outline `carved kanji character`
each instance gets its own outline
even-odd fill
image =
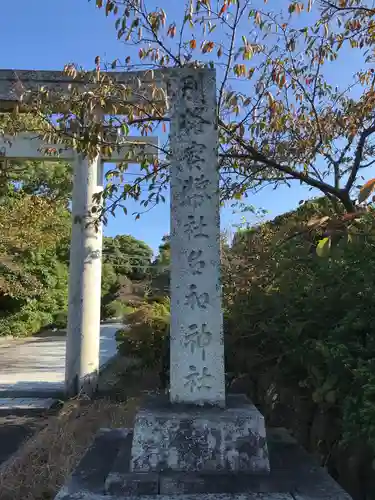
[[[191,284],[189,288],[190,292],[185,296],[186,300],[185,304],[190,305],[191,309],[195,310],[195,306],[198,306],[199,309],[206,309],[206,308],[209,303],[209,297],[208,293],[204,292],[200,294],[197,291],[197,287],[195,284]]]

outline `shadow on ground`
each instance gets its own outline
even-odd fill
[[[0,465],[19,448],[24,441],[43,428],[47,421],[48,416],[46,413],[43,415],[21,416],[11,415],[0,415]]]

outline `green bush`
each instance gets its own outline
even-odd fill
[[[128,305],[122,301],[117,299],[103,306],[102,316],[104,319],[113,318],[127,318],[128,314],[134,311],[134,308]]]
[[[119,350],[121,354],[128,356],[133,356],[139,358],[144,366],[148,368],[156,366],[161,361],[163,346],[163,341],[168,332],[170,321],[170,301],[166,297],[162,303],[157,301],[150,303],[145,303],[141,305],[132,313],[126,317],[127,327],[118,331],[116,338],[119,343]]]
[[[63,329],[67,327],[67,323],[68,317],[67,311],[61,311],[57,313],[56,313],[53,318],[53,322],[52,323],[55,328],[59,329]]]
[[[309,251],[309,244],[302,239],[280,244],[279,229],[268,225],[263,225],[258,232],[247,232],[225,256],[223,266],[225,308],[225,326],[229,369],[252,373],[266,371],[277,364],[280,371],[288,382],[307,389],[315,403],[323,410],[334,407],[342,416],[342,440],[347,442],[363,437],[375,448],[375,334],[372,323],[375,312],[375,292],[373,280],[373,271],[375,264],[375,245],[371,239],[363,238],[334,252],[332,258],[321,259]]]
[[[22,337],[32,335],[40,331],[42,327],[51,324],[53,318],[51,314],[38,310],[38,306],[36,301],[31,301],[15,313],[7,316],[0,319],[0,328],[1,336],[7,336]]]

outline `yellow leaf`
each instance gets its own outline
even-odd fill
[[[269,106],[272,107],[274,103],[274,98],[270,92],[267,92],[268,100],[269,102]]]
[[[361,203],[367,199],[374,190],[375,188],[375,179],[370,180],[364,184],[360,190],[358,198],[358,202]]]
[[[326,238],[321,239],[318,244],[316,248],[316,253],[318,256],[323,258],[328,256],[330,252],[331,246],[331,239],[328,237],[324,237]]]
[[[239,200],[242,198],[242,194],[240,193],[235,193],[234,195],[234,199]]]

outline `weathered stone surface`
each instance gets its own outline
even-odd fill
[[[281,480],[286,482],[289,490],[297,500],[351,500],[351,498],[317,462],[314,458],[310,455],[287,433],[285,429],[277,429],[269,433],[269,448],[271,459],[271,474],[270,480],[274,483]]]
[[[105,493],[112,495],[138,495],[147,495],[158,494],[159,490],[159,476],[155,473],[134,473],[130,472],[130,466],[131,450],[133,433],[129,432],[121,447],[105,482]]]
[[[241,473],[237,474],[217,473],[206,474],[196,473],[176,473],[170,472],[166,474],[160,474],[159,487],[161,494],[175,495],[180,494],[195,493],[218,493],[235,494],[248,492],[271,493],[288,493],[290,490],[291,482],[276,480],[278,481],[269,481],[269,474],[255,474]]]
[[[90,492],[90,494],[103,494],[105,480],[111,470],[114,461],[121,447],[126,440],[129,434],[129,429],[101,429],[97,434],[93,443],[86,453],[68,481],[55,498],[55,500],[62,500],[72,498],[76,495],[82,494],[82,492]]]
[[[133,439],[131,465],[131,470],[141,472],[173,470],[183,472],[202,471],[226,471],[269,472],[269,464],[264,419],[257,409],[242,395],[229,395],[226,409],[211,407],[200,408],[188,405],[177,405],[170,403],[165,396],[150,396],[145,405],[136,416]]]
[[[290,494],[300,500],[351,500],[350,496],[333,480],[323,468],[319,467],[315,460],[303,450],[285,429],[268,429],[268,439],[271,468],[270,474],[229,474],[221,472],[211,473],[178,473],[169,471],[159,474],[159,497],[149,496],[143,498],[152,499],[175,498],[182,499],[194,498],[199,499],[222,498],[234,500],[238,498],[253,498],[273,499],[272,494]],[[99,433],[101,444],[92,448],[87,452],[92,456],[90,460],[85,456],[73,475],[76,479],[74,488],[71,487],[71,480],[58,496],[58,500],[83,499],[110,500],[116,498],[135,498],[124,493],[118,493],[116,497],[107,491],[104,497],[104,477],[108,469],[129,477],[129,458],[131,446],[128,431],[119,430],[109,431]],[[115,461],[116,451],[113,444],[120,438],[122,446]],[[101,464],[98,468],[95,464]],[[134,476],[140,473],[133,473]]]
[[[250,494],[240,494],[236,495],[224,494],[192,494],[173,496],[166,495],[136,496],[127,496],[125,500],[176,500],[174,499],[183,500],[294,500],[292,495],[288,494],[260,494],[252,493]],[[120,497],[101,495],[88,492],[78,492],[64,497],[62,500],[120,500]]]
[[[171,167],[170,171],[171,191],[171,348],[170,393],[171,401],[177,403],[211,404],[221,406],[225,405],[224,350],[221,300],[220,265],[219,182],[218,157],[218,136],[216,110],[216,87],[214,70],[197,71],[193,69],[168,81],[168,95],[171,106]]]
[[[141,495],[155,495],[159,493],[159,475],[156,473],[138,473],[116,474],[112,472],[107,479],[105,489],[107,494],[121,496],[125,495],[127,497],[130,495],[140,496]]]

